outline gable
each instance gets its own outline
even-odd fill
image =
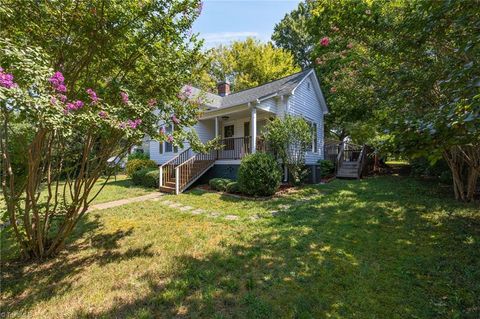
[[[303,94],[311,95],[313,94],[318,102],[322,110],[323,114],[328,114],[328,109],[323,93],[321,89],[320,84],[313,68],[310,73],[292,90],[292,95],[301,90]]]

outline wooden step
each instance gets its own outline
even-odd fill
[[[174,187],[162,186],[158,189],[162,192],[167,193],[175,193],[175,185]]]

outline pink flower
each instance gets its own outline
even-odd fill
[[[130,128],[135,129],[142,123],[142,120],[141,119],[137,119],[133,121],[128,119],[127,124]]]
[[[105,111],[100,111],[98,114],[100,118],[105,119],[109,116],[108,115]]]
[[[175,140],[174,139],[172,135],[168,135],[167,137],[167,141],[170,143],[171,143]]]
[[[331,93],[336,93],[337,91],[336,87],[332,87],[330,90]]]
[[[9,89],[19,86],[12,80],[14,80],[14,76],[11,74],[2,72],[4,71],[3,68],[0,67],[0,86],[5,88]]]
[[[127,124],[125,122],[121,122],[119,125],[119,128],[124,129],[125,129]]]
[[[349,49],[353,48],[353,44],[352,43],[348,43],[347,46],[348,50]]]
[[[93,105],[97,104],[99,99],[95,91],[94,91],[90,88],[86,90],[87,94],[88,94],[91,100],[91,104]]]
[[[174,115],[171,116],[172,121],[176,124],[179,124],[180,122],[180,120]]]
[[[129,102],[129,97],[127,93],[122,91],[121,93],[120,91],[120,96],[121,94],[122,101],[124,104],[128,104]]]
[[[152,108],[154,108],[157,104],[157,100],[153,98],[148,101],[148,105]]]
[[[331,40],[327,37],[323,37],[320,42],[320,46],[321,44],[322,46],[327,47],[329,45],[330,41]]]
[[[84,102],[79,100],[78,100],[74,102],[74,104],[77,110],[78,109],[79,109],[83,107],[84,106]]]
[[[57,100],[53,95],[50,99],[50,103],[53,105],[55,105],[57,102]]]
[[[67,100],[67,96],[62,94],[60,94],[57,96],[59,100],[63,103],[65,103]]]
[[[54,73],[54,74],[48,81],[52,84],[53,88],[58,92],[60,92],[65,93],[67,90],[66,86],[64,84],[64,77],[62,73],[58,71]]]

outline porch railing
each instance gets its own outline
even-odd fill
[[[191,148],[188,148],[171,159],[165,163],[159,166],[159,186],[161,187],[167,185],[167,183],[175,183],[175,168],[179,165],[183,163],[187,160],[193,155]]]
[[[252,139],[249,135],[245,137],[227,138],[219,141],[222,148],[217,151],[217,159],[241,159],[247,155],[251,153],[251,145]],[[257,137],[256,147],[256,151],[263,152],[267,150],[266,144],[263,138]]]

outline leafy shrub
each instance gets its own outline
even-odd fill
[[[241,192],[250,195],[266,196],[273,195],[279,188],[282,175],[277,162],[272,155],[264,153],[256,153],[247,156],[241,160],[238,176],[238,181]]]
[[[232,182],[232,180],[225,178],[214,178],[209,181],[209,183],[210,187],[215,190],[220,191],[226,191],[227,187],[228,184]]]
[[[333,162],[329,160],[320,160],[319,159],[318,164],[320,164],[320,176],[323,178],[333,175],[335,168],[335,166]]]
[[[440,178],[442,175],[446,177],[451,174],[451,172],[446,161],[443,159],[439,160],[435,163],[431,163],[426,157],[420,157],[422,158],[417,158],[410,160],[411,170],[411,174],[415,176],[428,176]]]
[[[128,161],[134,160],[135,159],[148,160],[150,159],[148,154],[140,152],[135,152],[128,155]]]
[[[134,159],[132,160],[127,162],[126,167],[126,172],[129,177],[133,177],[133,173],[139,170],[141,170],[147,168],[157,168],[158,165],[152,160],[138,159]]]
[[[154,188],[158,187],[159,183],[159,171],[155,169],[149,168],[146,168],[135,171],[132,176],[132,182],[136,185],[140,185],[145,187]]]
[[[240,186],[238,182],[234,181],[229,183],[226,186],[226,191],[229,193],[240,193]]]

